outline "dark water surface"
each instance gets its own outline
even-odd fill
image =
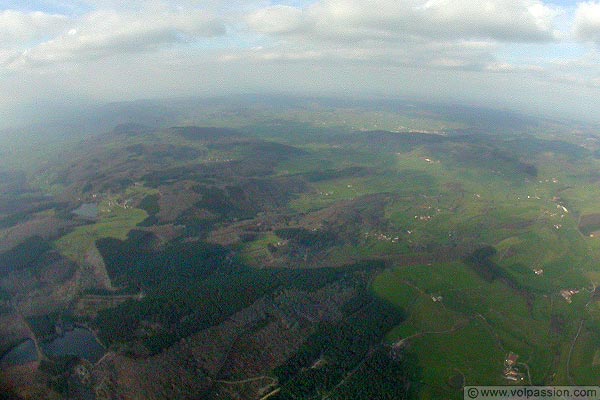
[[[41,344],[43,352],[49,357],[54,356],[74,355],[87,360],[93,363],[97,361],[106,353],[106,349],[98,343],[93,333],[86,329],[80,328],[76,328],[69,331],[51,341],[47,342]]]

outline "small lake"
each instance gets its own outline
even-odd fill
[[[98,215],[98,205],[94,203],[85,203],[80,206],[80,207],[73,211],[71,212],[74,214],[80,217],[93,219],[97,217]]]
[[[73,355],[87,360],[93,363],[97,362],[106,353],[106,349],[98,343],[93,333],[86,329],[80,328],[75,328],[52,340],[41,344],[43,352],[49,357],[54,356]]]
[[[37,360],[37,354],[34,342],[30,339],[28,339],[13,348],[8,352],[4,354],[0,360],[0,367],[5,367],[24,364]]]

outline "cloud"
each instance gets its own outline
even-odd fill
[[[21,46],[25,43],[42,39],[49,36],[55,35],[65,28],[69,21],[67,16],[55,14],[49,14],[37,11],[35,12],[25,12],[13,10],[0,11],[0,46],[5,48],[11,46]]]
[[[487,0],[483,1],[463,0],[320,0],[303,7],[273,5],[262,8],[248,14],[245,19],[248,29],[272,41],[253,53],[251,57],[286,61],[308,59],[329,61],[337,58],[342,60],[439,69],[457,69],[496,72],[511,72],[529,70],[515,65],[508,69],[503,61],[496,59],[495,51],[502,46],[514,43],[553,43],[558,41],[560,35],[554,25],[555,19],[562,13],[560,9],[546,5],[538,0]]]
[[[219,59],[224,62],[229,61],[239,61],[272,63],[279,63],[287,66],[291,63],[308,63],[334,65],[374,66],[378,68],[409,67],[441,69],[484,70],[489,63],[494,63],[495,59],[491,51],[496,46],[488,43],[465,41],[459,41],[455,43],[441,42],[434,42],[404,43],[399,46],[394,45],[378,46],[368,42],[354,46],[312,46],[302,47],[293,45],[268,47],[261,46],[251,49],[221,54]]]
[[[600,2],[584,2],[578,4],[575,14],[573,31],[577,39],[588,42],[594,42],[600,44]]]
[[[93,7],[91,11],[75,16],[50,15],[39,12],[26,13],[15,11],[2,12],[13,24],[0,24],[11,36],[13,45],[0,49],[0,63],[12,70],[63,63],[73,63],[110,56],[152,51],[171,45],[196,42],[203,39],[246,32],[247,37],[230,37],[230,41],[252,41],[253,34],[265,38],[260,52],[252,51],[250,56],[267,60],[295,60],[339,57],[343,60],[378,61],[401,65],[423,65],[438,68],[483,68],[494,61],[493,52],[498,43],[525,42],[551,42],[558,37],[552,24],[559,11],[537,0],[488,0],[484,1],[462,0],[318,0],[302,7],[278,4],[263,6],[261,0],[231,0],[240,13],[245,13],[244,18],[228,15],[229,6],[222,0],[164,2],[163,0],[133,1],[125,3],[109,0],[82,0],[78,4]],[[230,58],[234,59],[248,51],[233,48]],[[28,37],[30,45],[19,49],[15,43]],[[245,22],[245,32],[240,25],[240,20]]]
[[[260,33],[269,34],[288,34],[300,31],[305,22],[305,18],[301,9],[295,7],[282,5],[276,5],[260,9],[247,16],[246,20],[250,28]]]
[[[539,42],[556,40],[557,34],[553,25],[553,19],[561,12],[537,0],[488,0],[484,1],[462,0],[365,0],[361,1],[345,0],[321,0],[303,8],[287,6],[269,6],[254,12],[248,16],[247,21],[250,28],[260,33],[284,35],[296,32],[334,41],[375,39],[382,40],[393,40],[415,37],[438,39],[487,39],[510,42]]]
[[[507,73],[513,73],[517,72],[539,74],[545,74],[547,70],[543,67],[538,65],[514,65],[509,63],[503,62],[494,62],[486,65],[485,70],[490,72]]]
[[[99,10],[88,13],[78,19],[70,21],[69,25],[63,24],[63,33],[23,51],[19,57],[13,58],[9,66],[13,68],[68,62],[76,62],[120,54],[133,53],[156,49],[166,45],[194,41],[200,38],[208,38],[226,34],[225,24],[217,18],[199,10],[189,10],[153,12],[119,12],[115,10]]]

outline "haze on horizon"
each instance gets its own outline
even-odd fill
[[[466,102],[491,107],[505,107],[530,113],[600,122],[600,1],[475,0],[227,0],[130,1],[100,0],[38,0],[28,1],[4,0],[0,7],[0,129],[44,117],[57,110],[76,110],[83,104],[182,96],[215,96],[240,93],[271,93],[397,97],[413,97],[425,100]]]

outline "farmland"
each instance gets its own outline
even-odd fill
[[[47,163],[29,180],[19,176],[18,194],[2,192],[1,266],[6,273],[0,281],[3,318],[12,321],[5,332],[19,332],[19,339],[35,338],[26,321],[45,321],[44,331],[62,330],[62,321],[89,328],[108,349],[107,358],[93,367],[80,360],[49,360],[31,373],[60,397],[67,390],[103,390],[114,396],[163,392],[166,397],[241,398],[378,398],[392,392],[410,398],[461,398],[463,385],[528,384],[597,384],[600,367],[600,271],[599,140],[594,136],[561,136],[557,123],[479,125],[432,111],[425,117],[412,111],[300,108],[271,111],[255,107],[252,114],[205,111],[210,126],[180,125],[156,129],[125,125],[85,141],[85,154],[68,149],[69,161]],[[82,383],[71,380],[76,364],[90,369],[94,379]],[[97,215],[78,215],[81,206],[97,210]],[[9,369],[2,378],[21,376],[21,369]],[[157,379],[152,378],[160,368],[170,371]]]

